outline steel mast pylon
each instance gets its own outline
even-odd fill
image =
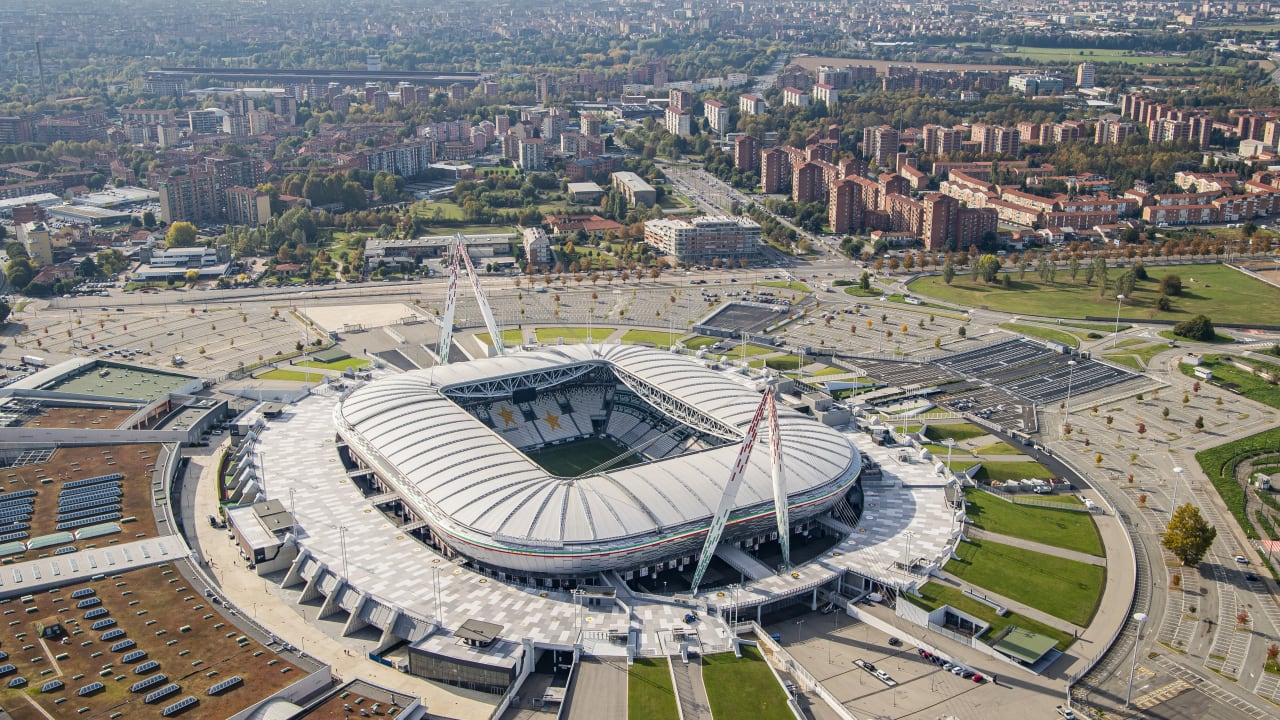
[[[458,275],[464,263],[481,313],[491,338],[496,356],[504,354],[505,348],[492,311],[477,274],[465,248],[463,237],[460,233],[455,235],[456,241],[451,261],[450,279],[444,314],[438,354],[440,364],[447,364],[456,309]]]

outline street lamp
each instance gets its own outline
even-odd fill
[[[1136,659],[1139,647],[1143,626],[1148,617],[1145,613],[1140,612],[1133,614],[1132,618],[1138,623],[1134,644],[1133,657],[1131,663],[1131,671],[1126,696],[1125,709],[1130,706],[1131,697],[1136,666]]]
[[[955,445],[955,439],[947,436],[943,441],[948,450],[948,454],[946,468],[948,473],[954,477],[954,473],[951,470],[952,452]]]
[[[1170,508],[1170,521],[1172,521],[1173,515],[1177,507],[1176,499],[1177,499],[1178,486],[1181,480],[1184,469],[1181,467],[1174,467],[1173,470],[1175,477],[1172,495],[1172,500]]]
[[[342,574],[344,579],[348,578],[348,568],[346,544],[345,536],[348,529],[346,526],[338,526],[340,537],[340,544],[342,560]]]
[[[1117,297],[1117,310],[1115,326],[1115,330],[1113,334],[1113,349],[1115,349],[1118,341],[1119,323],[1121,307],[1122,303],[1126,295],[1120,294],[1115,297]]]
[[[1066,427],[1069,419],[1071,396],[1072,392],[1074,367],[1078,364],[1075,360],[1069,360],[1068,363],[1069,372],[1068,391],[1065,402],[1063,418],[1063,433],[1065,434]]]
[[[910,573],[911,563],[910,557],[912,540],[915,534],[914,531],[909,530],[903,533],[906,538],[904,565],[904,568]]]

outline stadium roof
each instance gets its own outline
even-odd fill
[[[413,371],[380,380],[354,391],[334,412],[340,433],[425,515],[468,541],[553,548],[575,543],[595,544],[630,537],[704,528],[721,497],[740,446],[740,438],[759,404],[759,394],[726,376],[685,357],[643,347],[571,345]],[[702,427],[730,427],[739,440],[721,447],[577,478],[555,478],[444,394],[479,383],[588,367],[606,363],[632,389],[642,385],[682,402],[703,415]],[[830,493],[839,482],[851,479],[860,468],[859,455],[840,433],[798,413],[779,409],[788,491],[792,505]],[[739,509],[772,504],[771,471],[767,446],[755,450],[736,500]]]

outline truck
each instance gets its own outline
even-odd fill
[[[29,355],[23,355],[21,359],[22,364],[37,367],[47,367],[46,359],[37,356]]]

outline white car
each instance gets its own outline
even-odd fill
[[[1060,716],[1066,720],[1075,720],[1076,717],[1071,709],[1062,705],[1056,706],[1056,710]]]

